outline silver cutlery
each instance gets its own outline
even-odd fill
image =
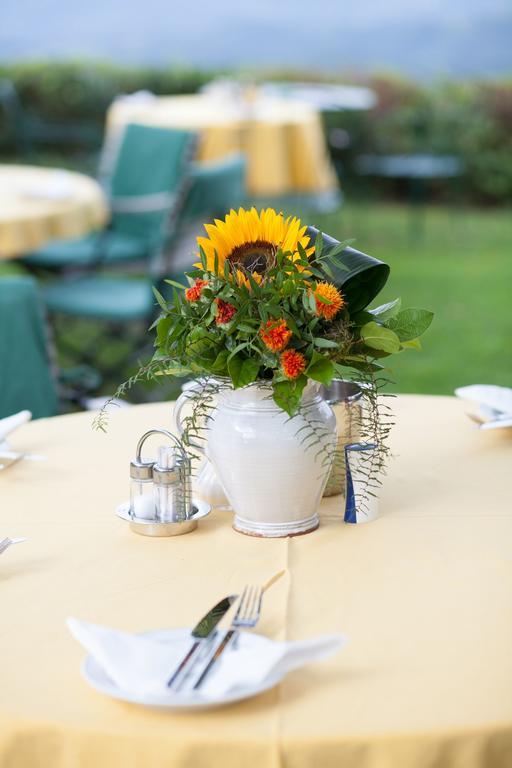
[[[191,646],[179,664],[167,683],[167,687],[172,688],[179,678],[183,679],[183,674],[188,668],[195,656],[202,643],[213,634],[217,625],[228,611],[238,597],[238,595],[230,595],[220,601],[204,616],[201,619],[191,632],[191,637],[195,639]]]
[[[252,585],[244,587],[237,610],[230,627],[217,647],[213,655],[209,660],[192,688],[195,690],[199,689],[230,642],[240,628],[253,628],[258,622],[260,617],[264,587]],[[275,579],[270,581],[274,584]]]
[[[0,541],[0,555],[4,552],[12,545],[24,542],[27,538],[20,537],[12,539],[7,537]]]

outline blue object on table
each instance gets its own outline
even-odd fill
[[[368,491],[368,483],[370,472],[364,466],[366,458],[363,454],[373,454],[377,448],[377,444],[367,443],[353,443],[345,446],[346,489],[345,494],[345,506],[344,521],[347,523],[355,523],[368,522],[375,517],[369,514],[369,510],[364,509],[364,499],[362,499],[356,484],[364,483]]]

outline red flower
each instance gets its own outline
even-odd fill
[[[333,319],[344,305],[345,301],[342,295],[334,285],[325,282],[317,283],[314,293],[316,305],[316,313],[329,321]],[[326,299],[328,303],[323,302],[319,297]]]
[[[282,353],[280,360],[284,375],[289,379],[296,379],[305,371],[306,365],[306,360],[303,354],[295,350],[291,349]]]
[[[283,320],[269,320],[260,329],[259,334],[263,342],[268,349],[275,352],[283,350],[287,345],[293,333],[287,328],[286,320],[282,319]]]
[[[189,288],[185,291],[185,297],[187,301],[192,302],[198,301],[202,294],[203,289],[208,285],[208,281],[200,279],[196,279],[194,285]]]
[[[237,309],[231,304],[222,300],[223,299],[216,298],[215,302],[217,306],[216,323],[218,325],[223,325],[229,323],[235,314]]]

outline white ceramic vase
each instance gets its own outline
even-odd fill
[[[336,434],[336,420],[332,409],[319,394],[319,385],[310,381],[303,394],[301,414],[291,418],[273,402],[271,387],[258,383],[236,390],[224,388],[219,391],[216,406],[209,424],[206,455],[213,465],[235,515],[234,528],[245,534],[267,537],[281,537],[301,534],[314,530],[319,524],[318,509],[331,464],[324,461],[326,455],[332,457]],[[185,392],[176,403],[176,418],[179,429],[181,408],[190,397],[190,393]],[[317,442],[310,447],[306,432],[314,422],[317,432]]]

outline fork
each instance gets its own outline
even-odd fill
[[[232,639],[240,628],[252,628],[258,623],[260,616],[264,587],[251,585],[247,585],[243,590],[237,610],[229,629],[220,643],[193,686],[193,690],[198,690]]]

